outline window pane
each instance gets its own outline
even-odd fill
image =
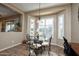
[[[8,32],[10,31],[10,26],[9,22],[6,23],[6,27],[5,31]]]
[[[47,34],[46,35],[46,39],[49,39],[52,34],[52,38],[54,38],[54,18],[52,17],[50,17],[46,19],[46,33],[49,33]]]
[[[49,26],[50,25],[46,26],[46,30],[45,34],[46,36],[46,40],[47,40],[51,37],[52,33],[52,26],[53,25]]]
[[[52,25],[53,23],[52,24],[53,20],[53,16],[52,18],[47,18],[46,21],[46,25]]]
[[[44,40],[45,38],[45,26],[44,25],[40,25],[39,28],[39,38],[40,40]]]
[[[58,17],[58,39],[63,39],[64,33],[64,14],[60,15]]]
[[[39,38],[40,38],[40,41],[42,39],[42,40],[48,40],[52,34],[53,32],[53,35],[54,35],[54,24],[53,21],[54,21],[53,16],[50,17],[43,17],[40,19],[40,22],[39,22],[39,35],[40,37]],[[42,23],[41,23],[42,22]],[[54,36],[53,37],[54,37]]]
[[[6,22],[6,27],[5,31],[8,32],[14,31],[15,29],[15,24],[12,22]]]
[[[45,19],[40,18],[42,19],[39,21],[39,25],[45,25]]]
[[[35,29],[35,19],[34,18],[30,18],[30,38],[33,39],[34,39]]]

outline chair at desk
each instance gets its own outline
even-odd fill
[[[72,49],[71,45],[70,45],[65,37],[63,37],[64,41],[64,52],[66,56],[78,56],[76,52]]]
[[[51,49],[51,45],[52,35],[49,39],[49,43],[48,50],[48,55],[50,56]]]

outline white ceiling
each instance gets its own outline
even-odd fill
[[[16,12],[9,8],[1,4],[0,5],[0,18],[3,17],[5,17],[17,14]]]
[[[12,4],[21,10],[25,12],[32,11],[38,9],[39,9],[39,3],[14,3]],[[67,3],[40,3],[40,9],[49,7],[53,7],[66,4]]]

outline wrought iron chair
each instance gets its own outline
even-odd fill
[[[51,46],[52,35],[49,39],[48,51],[48,55],[50,56]]]

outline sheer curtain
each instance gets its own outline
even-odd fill
[[[48,40],[51,36],[54,37],[54,17],[52,16],[43,16],[41,17],[40,18],[38,27],[39,26],[38,28],[39,32],[39,38],[40,40],[44,40],[48,41]]]
[[[28,22],[27,27],[27,34],[31,35],[30,36],[30,38],[34,39],[35,33],[35,24],[36,18],[32,16],[28,16],[28,19],[27,24]]]
[[[31,16],[29,17],[29,26],[28,27],[29,28],[28,30],[29,30],[29,33],[31,37],[33,37],[33,39],[36,33],[38,33],[39,34],[39,40],[45,40],[48,41],[48,39],[52,36],[52,38],[55,38],[56,37],[56,41],[57,39],[63,39],[63,36],[64,36],[64,14],[60,14],[60,15],[58,15],[58,16],[57,15],[41,16],[39,21],[39,19],[37,20],[37,18],[36,17],[33,17]],[[54,21],[57,20],[57,22]],[[55,36],[56,34],[57,36]],[[57,24],[55,25],[55,24]],[[57,16],[57,17],[56,17]],[[55,33],[56,32],[56,33]]]

